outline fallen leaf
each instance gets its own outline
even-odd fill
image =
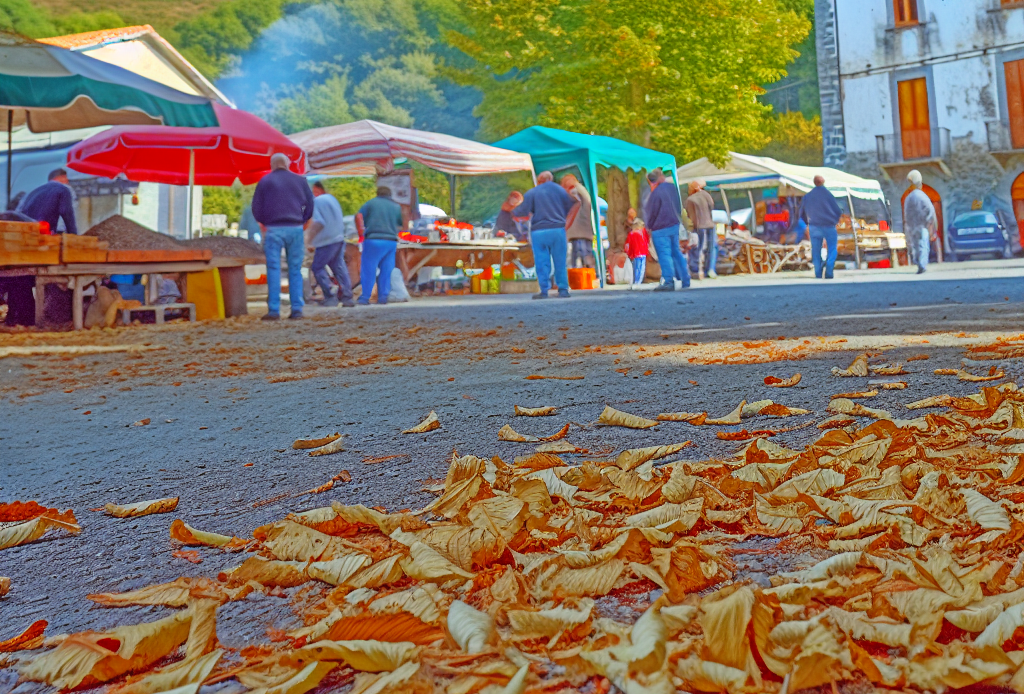
[[[802,377],[800,373],[796,373],[791,378],[784,379],[773,376],[765,377],[764,382],[767,386],[778,388],[783,388],[792,387],[800,383]]]
[[[834,399],[842,398],[849,399],[865,399],[874,397],[878,395],[880,391],[876,389],[874,389],[867,391],[862,391],[836,394],[831,397]]]
[[[196,550],[176,550],[171,552],[172,557],[183,559],[191,563],[196,564],[202,563],[202,558]]]
[[[703,425],[707,419],[707,412],[699,413],[678,412],[676,413],[662,413],[657,416],[657,421],[669,421],[686,422],[698,426]]]
[[[61,529],[76,535],[80,533],[81,529],[71,509],[60,515],[54,510],[25,522],[0,527],[0,550],[32,542],[40,538],[48,531],[52,529]]]
[[[144,418],[133,423],[131,426],[139,427],[140,426],[145,426],[149,424],[151,420],[148,418]]]
[[[635,429],[647,429],[659,425],[658,421],[647,419],[620,411],[606,405],[599,418],[597,423],[608,426],[617,426]]]
[[[868,358],[866,354],[860,354],[854,360],[847,369],[844,370],[837,367],[832,367],[832,373],[834,376],[847,377],[866,377],[869,375]]]
[[[18,635],[5,640],[0,640],[0,653],[6,653],[24,650],[34,650],[40,647],[43,643],[43,638],[44,632],[49,623],[44,620],[38,620],[29,626],[25,631]]]
[[[532,374],[525,377],[526,380],[584,380],[584,375],[562,376],[551,376]]]
[[[292,448],[298,450],[313,449],[325,446],[341,438],[341,433],[335,433],[322,438],[310,439],[298,439],[293,442]]]
[[[456,600],[450,604],[447,621],[448,632],[462,651],[471,654],[476,654],[485,651],[494,640],[498,639],[493,618],[487,613],[478,611],[460,600]]]
[[[172,497],[140,502],[123,506],[110,503],[106,504],[103,508],[104,512],[108,515],[118,518],[138,517],[152,514],[167,513],[175,510],[179,501],[178,497]]]
[[[705,420],[704,424],[709,425],[727,425],[740,424],[743,410],[747,403],[744,399],[731,413],[719,418],[709,418]]]
[[[425,419],[418,425],[401,433],[406,434],[415,434],[426,433],[440,428],[441,425],[435,412],[431,411]]]
[[[11,579],[8,577],[0,577],[0,597],[3,597],[9,593],[11,585]]]
[[[315,457],[333,454],[344,451],[343,442],[345,441],[340,437],[321,447],[310,450],[308,455],[311,457]]]
[[[534,408],[528,408],[515,405],[514,409],[516,416],[527,416],[531,417],[548,416],[554,415],[556,412],[556,408],[551,406]]]

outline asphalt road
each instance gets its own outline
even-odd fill
[[[834,378],[829,369],[847,365],[857,350],[870,349],[886,362],[926,352],[930,360],[910,363],[909,389],[885,392],[869,403],[908,417],[901,404],[931,395],[975,392],[979,386],[932,374],[934,368],[960,367],[966,346],[1024,333],[1024,262],[996,261],[945,266],[920,278],[908,272],[842,272],[830,283],[803,276],[709,280],[680,293],[578,292],[571,300],[538,302],[519,296],[433,298],[379,308],[316,310],[302,323],[137,327],[83,336],[0,335],[0,344],[152,343],[166,348],[129,359],[121,355],[0,358],[0,501],[28,500],[75,511],[84,529],[79,537],[57,537],[0,552],[0,576],[12,577],[12,592],[0,601],[0,640],[38,619],[48,619],[51,634],[154,619],[163,608],[104,610],[87,601],[86,594],[132,589],[186,575],[211,575],[242,560],[238,556],[203,550],[201,565],[172,557],[167,528],[175,517],[202,529],[245,537],[261,524],[336,500],[397,509],[421,507],[431,498],[422,491],[422,480],[444,476],[452,451],[508,459],[533,450],[525,444],[498,442],[496,432],[504,424],[541,437],[575,421],[568,440],[599,455],[620,449],[692,440],[686,459],[731,455],[738,444],[719,441],[713,428],[667,423],[647,432],[592,426],[605,404],[648,417],[667,411],[727,413],[741,400],[768,399],[813,410],[822,420],[829,395],[865,386],[864,380]],[[285,599],[257,597],[222,608],[218,635],[230,647],[260,638],[267,627],[298,627]],[[181,497],[176,513],[119,520],[88,509],[168,496]],[[289,448],[294,439],[335,431],[347,434],[345,452],[315,459]],[[529,419],[512,417],[513,405],[559,407],[556,417]],[[765,375],[789,376],[799,370],[804,376],[799,387],[779,391],[762,385]],[[771,563],[752,562],[745,568],[755,580],[792,567],[778,557]],[[345,468],[353,479],[324,494],[301,495]],[[402,435],[433,409],[443,429],[423,435]],[[784,444],[800,446],[820,434],[814,426],[777,437]],[[14,688],[14,674],[0,670],[0,694]],[[585,376],[580,380],[525,380],[528,375]],[[368,465],[363,459],[400,454],[410,456]],[[1004,364],[1009,376],[1021,377],[1018,361]],[[749,363],[707,364],[730,355]],[[149,426],[128,426],[147,417]],[[302,369],[301,381],[286,374]]]

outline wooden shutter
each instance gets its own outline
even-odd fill
[[[1006,90],[1011,138],[1013,149],[1024,149],[1024,60],[1004,63],[1004,68],[1006,83]]]
[[[919,17],[917,4],[917,0],[893,0],[895,26],[901,26],[919,24]]]
[[[903,154],[905,160],[931,157],[931,132],[926,78],[898,82],[899,111]]]

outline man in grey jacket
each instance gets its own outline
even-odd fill
[[[926,270],[929,260],[931,244],[937,237],[937,218],[933,203],[923,189],[923,179],[920,171],[914,170],[908,174],[908,183],[913,190],[906,196],[903,205],[903,221],[907,245],[912,261],[916,261],[918,268],[917,274],[923,274]]]
[[[314,252],[311,272],[324,293],[324,298],[321,304],[326,307],[336,307],[340,304],[346,307],[355,307],[350,278],[344,259],[345,237],[345,223],[342,209],[337,199],[327,192],[323,184],[318,181],[312,185],[314,197],[314,212],[306,231],[309,246]],[[328,267],[338,284],[337,292],[327,271]]]

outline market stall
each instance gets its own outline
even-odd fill
[[[417,206],[418,200],[414,177],[408,169],[395,169],[395,161],[413,161],[445,174],[449,182],[450,212],[455,216],[455,194],[457,177],[533,171],[530,155],[443,134],[396,127],[369,120],[314,129],[292,135],[291,139],[307,153],[310,174],[345,177],[356,176],[372,176],[392,190],[392,198],[402,205],[408,222]],[[470,228],[468,238],[450,239],[444,234],[435,238],[405,235],[399,245],[396,262],[408,283],[424,267],[455,267],[460,260],[467,269],[502,263],[513,256],[533,262],[528,245],[501,238],[478,238]]]
[[[557,171],[576,167],[582,175],[581,182],[591,196],[593,208],[592,215],[594,226],[594,244],[599,267],[606,267],[604,248],[599,235],[598,221],[601,217],[598,209],[597,180],[597,167],[639,171],[660,168],[675,182],[676,163],[674,156],[609,137],[583,134],[539,126],[533,126],[495,143],[494,146],[529,154],[536,170]],[[602,288],[604,285],[604,273],[598,273]]]
[[[783,216],[797,212],[795,201],[814,188],[813,178],[819,175],[825,178],[826,186],[838,199],[846,214],[839,226],[839,255],[851,256],[859,266],[863,259],[884,260],[895,267],[897,251],[906,248],[904,236],[890,231],[886,201],[879,181],[861,178],[832,168],[799,166],[764,157],[730,153],[728,162],[720,168],[703,158],[682,166],[677,171],[677,179],[684,183],[697,179],[706,181],[708,192],[717,193],[726,212],[731,214],[730,194],[743,196],[751,209],[748,235],[733,235],[733,258],[744,272],[774,272],[800,262],[809,262],[809,256],[793,244],[765,242],[755,235],[763,229],[768,212],[764,192],[775,198],[785,198],[793,201]]]

